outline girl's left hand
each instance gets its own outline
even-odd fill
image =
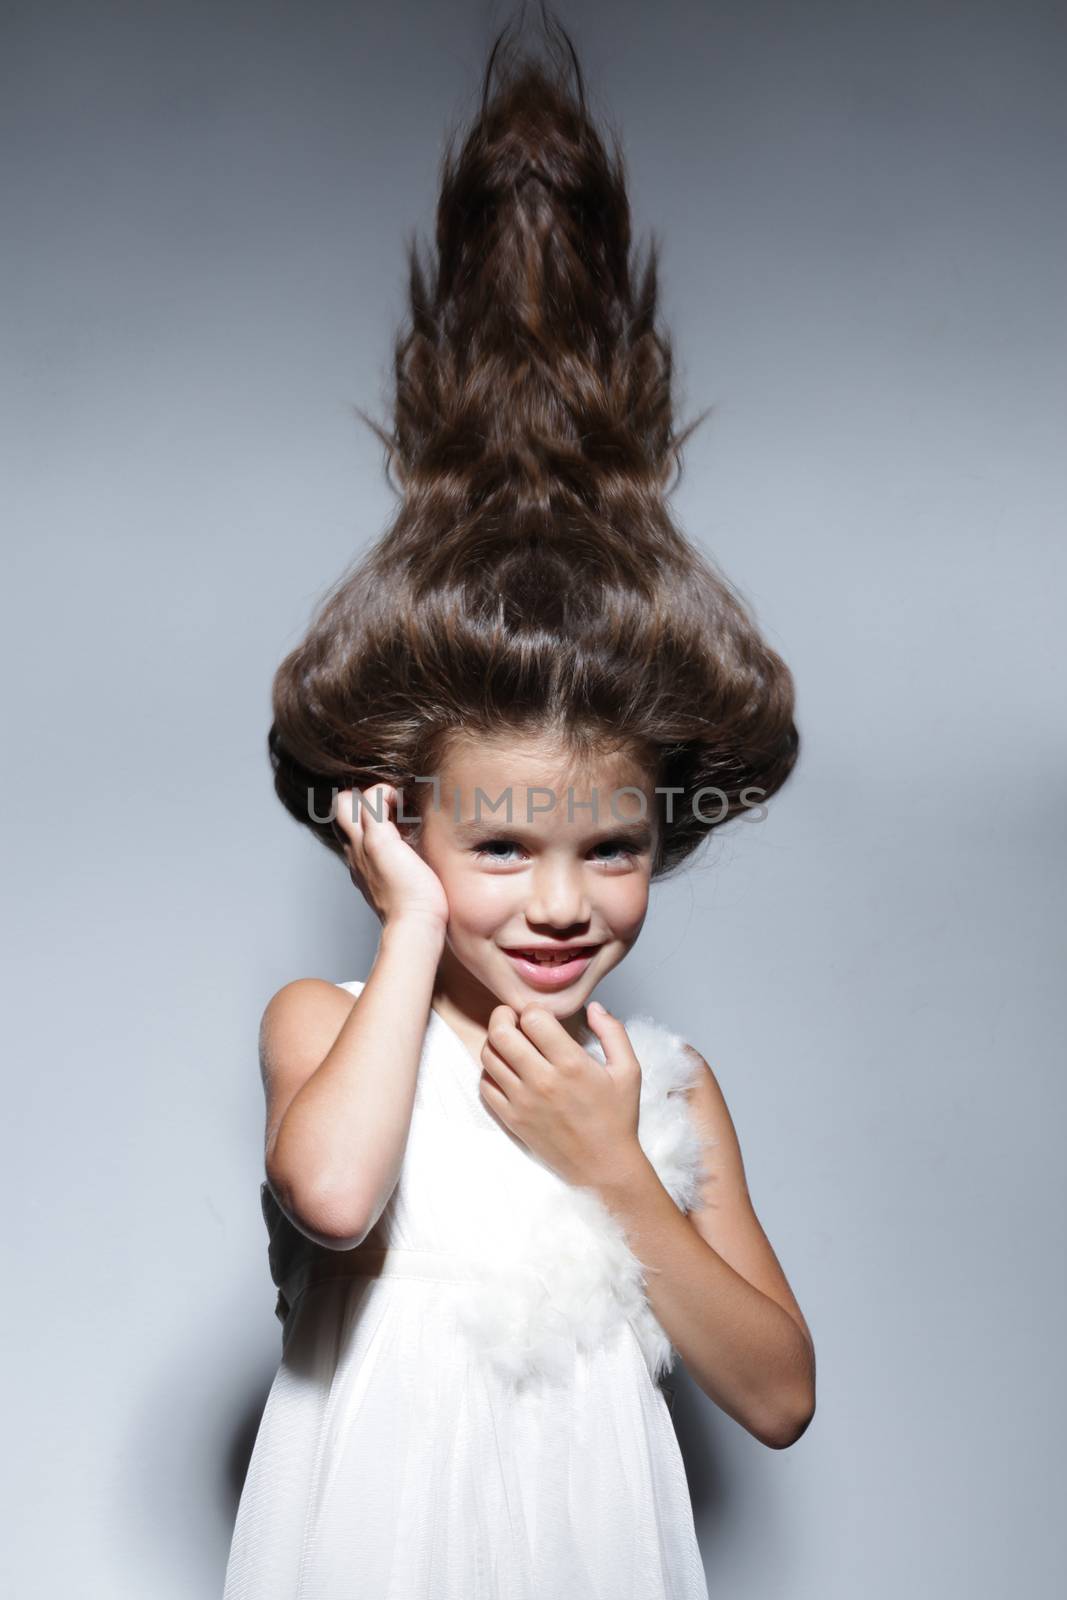
[[[479,1088],[483,1099],[508,1130],[569,1184],[594,1187],[622,1176],[641,1150],[638,1135],[642,1071],[622,1023],[607,1012],[587,1011],[589,1024],[604,1049],[606,1068],[567,1032],[557,1018],[533,1003],[517,1014],[510,1005],[494,1007],[482,1051],[483,1071]]]

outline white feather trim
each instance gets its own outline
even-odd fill
[[[625,1321],[632,1326],[653,1381],[672,1369],[675,1353],[645,1295],[645,1268],[632,1251],[622,1226],[592,1189],[572,1186],[535,1159],[538,1175],[529,1204],[499,1201],[486,1205],[479,1273],[458,1305],[459,1322],[474,1350],[512,1384],[566,1376],[577,1349],[593,1350]],[[642,1070],[638,1134],[644,1152],[679,1209],[687,1212],[697,1202],[705,1177],[702,1140],[690,1114],[684,1091],[693,1084],[701,1069],[686,1052],[681,1037],[644,1015],[628,1019],[624,1025]],[[606,1059],[601,1045],[595,1040],[586,1048],[599,1061]]]

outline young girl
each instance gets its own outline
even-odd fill
[[[445,155],[432,282],[411,250],[412,329],[397,343],[395,427],[387,440],[404,499],[393,527],[324,601],[307,636],[277,672],[270,748],[277,792],[291,813],[343,861],[382,924],[377,954],[366,980],[290,982],[267,1005],[260,1038],[268,1120],[263,1205],[284,1344],[241,1496],[224,1600],[694,1600],[707,1594],[683,1466],[661,1382],[678,1353],[703,1391],[765,1445],[782,1449],[802,1434],[814,1410],[814,1353],[806,1323],[752,1207],[732,1123],[711,1066],[662,1021],[608,1014],[592,995],[638,941],[652,884],[692,855],[709,831],[776,792],[797,760],[792,678],[727,584],[671,523],[664,493],[682,439],[671,428],[670,343],[656,328],[655,250],[635,287],[622,157],[609,158],[587,112],[581,75],[499,55],[496,41],[477,117],[458,155]]]

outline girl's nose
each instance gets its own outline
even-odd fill
[[[530,898],[526,903],[525,913],[529,922],[565,929],[588,920],[591,910],[583,879],[581,867],[542,859],[534,872]]]

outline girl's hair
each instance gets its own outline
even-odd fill
[[[340,857],[345,842],[330,818],[336,790],[387,781],[401,790],[408,815],[423,814],[429,790],[413,781],[439,772],[451,736],[549,735],[576,767],[614,750],[633,755],[669,795],[657,795],[660,829],[652,876],[663,877],[692,853],[713,828],[773,795],[786,782],[798,755],[792,674],[761,636],[737,592],[676,527],[667,508],[668,478],[681,470],[680,447],[702,418],[678,434],[673,430],[671,341],[657,326],[657,248],[651,243],[643,267],[633,258],[624,162],[616,132],[610,157],[588,111],[581,69],[566,31],[548,19],[552,65],[515,52],[506,27],[492,46],[478,111],[455,156],[453,132],[443,159],[433,264],[425,269],[414,240],[407,247],[411,320],[395,343],[395,403],[391,432],[364,417],[384,443],[401,503],[387,532],[325,593],[304,639],[275,673],[268,744],[276,792],[290,813]],[[719,796],[690,803],[708,787]]]

